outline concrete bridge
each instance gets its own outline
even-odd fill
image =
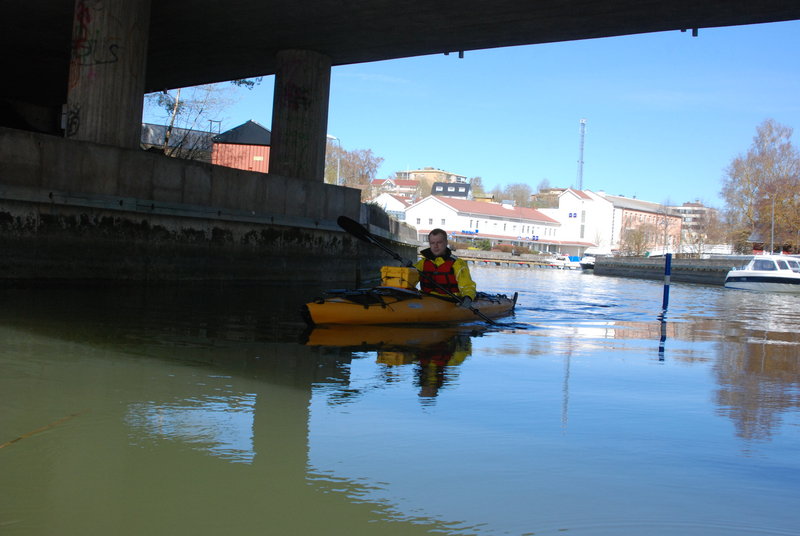
[[[355,281],[384,261],[334,227],[335,216],[344,215],[367,222],[368,210],[360,208],[357,191],[323,184],[330,74],[332,66],[410,56],[648,32],[780,21],[800,18],[800,3],[775,0],[732,2],[725,0],[587,0],[579,3],[560,0],[505,0],[489,3],[472,0],[411,0],[399,4],[390,0],[243,0],[224,2],[213,0],[32,0],[4,5],[2,29],[4,87],[0,88],[0,246],[3,250],[2,279],[30,281],[45,279],[173,280],[192,279]],[[255,174],[144,154],[138,149],[143,93],[164,89],[271,74],[275,74],[270,175]],[[414,253],[385,221],[377,222],[406,258]]]

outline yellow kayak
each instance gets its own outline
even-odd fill
[[[502,294],[492,294],[478,293],[470,309],[458,306],[453,298],[421,293],[415,290],[392,287],[377,287],[368,289],[328,291],[326,298],[320,298],[306,304],[304,315],[311,325],[330,324],[405,324],[454,323],[475,321],[482,319],[473,309],[490,318],[496,318],[513,312],[517,297],[516,293],[510,298]]]

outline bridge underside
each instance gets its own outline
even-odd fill
[[[276,73],[278,51],[292,49],[314,51],[329,58],[333,66],[431,54],[662,31],[727,26],[800,19],[800,3],[783,0],[740,1],[720,0],[521,0],[406,0],[312,0],[160,0],[151,2],[145,92]],[[0,38],[4,49],[3,71],[6,82],[0,94],[4,97],[60,106],[65,100],[75,10],[96,4],[88,0],[33,0],[5,3]]]

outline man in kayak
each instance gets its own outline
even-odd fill
[[[447,235],[444,230],[437,228],[429,233],[428,237],[429,247],[421,252],[422,257],[414,266],[420,273],[420,287],[422,292],[435,294],[446,295],[437,285],[446,289],[461,299],[461,306],[469,308],[476,295],[476,286],[471,277],[467,263],[463,260],[454,256],[448,246]]]

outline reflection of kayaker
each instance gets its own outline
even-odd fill
[[[419,388],[419,397],[424,398],[431,398],[437,396],[440,389],[446,385],[455,374],[453,367],[462,363],[471,353],[471,341],[470,337],[457,336],[448,340],[425,348],[418,353],[418,368],[416,376],[416,382]]]
[[[390,366],[415,366],[415,385],[419,387],[419,397],[428,399],[437,395],[440,388],[450,382],[456,373],[454,367],[461,364],[471,353],[471,338],[482,335],[487,328],[479,326],[469,330],[463,326],[440,326],[436,328],[419,326],[328,325],[315,327],[306,334],[305,344],[311,346],[346,349],[356,352],[377,351],[376,362]]]

